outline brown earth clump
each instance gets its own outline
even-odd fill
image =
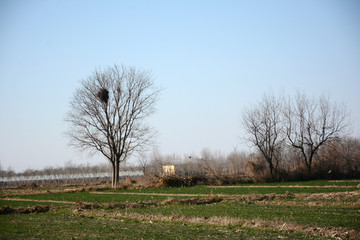
[[[176,199],[170,198],[162,202],[161,201],[161,205],[172,204],[177,204],[196,205],[201,205],[217,203],[221,202],[225,199],[218,197],[210,197],[206,198],[198,198],[180,199]]]
[[[14,214],[12,213],[21,214],[40,213],[44,213],[50,211],[51,207],[49,206],[42,206],[39,205],[35,206],[27,207],[15,208],[11,208],[7,206],[1,207],[0,210],[0,215],[9,214]]]
[[[140,208],[158,206],[162,206],[170,204],[179,204],[184,205],[182,204],[191,205],[201,205],[217,203],[223,201],[223,199],[218,197],[212,197],[208,198],[200,198],[180,199],[176,199],[170,198],[166,200],[161,202],[152,201],[140,202],[142,201],[136,202],[124,202],[112,203],[102,204],[94,203],[76,202],[76,207],[75,207],[77,211],[96,209],[102,208],[103,209],[125,209]]]
[[[14,209],[7,206],[3,206],[5,207],[0,207],[0,215],[11,214],[15,212],[15,211]]]
[[[76,204],[77,204],[76,208],[79,209],[94,209],[101,208],[101,205],[96,203],[89,203],[77,201]]]
[[[296,196],[307,200],[312,199],[334,199],[336,200],[354,198],[360,198],[360,190],[356,190],[357,191],[334,192],[330,193],[303,193],[295,194]]]

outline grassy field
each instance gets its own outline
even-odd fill
[[[350,181],[316,181],[266,184],[248,184],[229,186],[199,186],[183,188],[163,188],[120,190],[82,186],[74,186],[51,188],[15,189],[1,189],[0,194],[0,239],[360,239],[360,179]]]

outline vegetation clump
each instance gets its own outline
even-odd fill
[[[0,215],[16,213],[18,214],[22,214],[39,213],[43,213],[47,212],[52,208],[49,206],[45,206],[35,205],[37,206],[25,207],[15,208],[15,209],[8,206],[6,206],[0,207]]]

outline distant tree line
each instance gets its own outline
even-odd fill
[[[62,167],[46,167],[42,169],[27,169],[21,172],[16,172],[10,168],[11,169],[5,170],[0,169],[0,177],[11,177],[22,176],[26,177],[35,176],[53,175],[68,174],[82,174],[93,173],[106,172],[110,172],[110,166],[107,164],[92,165],[86,164],[79,164],[77,165],[70,162],[68,162]]]
[[[301,154],[294,149],[286,146],[278,150],[276,160],[272,175],[270,172],[269,165],[264,157],[262,152],[257,149],[253,152],[235,151],[228,154],[224,154],[219,152],[212,152],[208,149],[203,149],[198,156],[192,154],[191,159],[189,155],[180,156],[174,154],[170,155],[163,155],[158,151],[154,151],[146,157],[148,160],[143,165],[139,164],[142,170],[145,170],[145,175],[149,175],[163,177],[162,165],[174,165],[176,170],[176,175],[182,177],[203,177],[211,179],[211,184],[222,184],[248,182],[290,181],[316,179],[343,179],[356,178],[360,177],[360,139],[352,137],[343,137],[335,140],[328,144],[323,145],[313,158],[312,165],[312,176],[308,175],[308,169]]]
[[[69,162],[63,167],[46,167],[43,169],[27,169],[21,172],[16,172],[10,168],[6,170],[0,169],[0,187],[23,186],[35,186],[41,184],[51,185],[66,184],[76,184],[109,183],[111,179],[111,165],[107,164],[90,165],[88,164],[74,164]],[[127,166],[124,164],[120,170],[120,177],[124,179],[131,178],[138,178],[143,176],[140,168],[135,166]]]
[[[175,165],[177,177],[200,177],[204,181],[201,183],[218,184],[249,182],[284,181],[306,180],[309,179],[308,171],[301,155],[295,149],[284,146],[278,153],[277,162],[273,171],[273,175],[270,174],[268,163],[264,158],[262,152],[256,149],[252,152],[235,151],[226,154],[219,152],[213,152],[208,149],[203,149],[199,155],[190,155],[186,154],[182,156],[174,154],[163,155],[156,148],[150,153],[139,158],[138,163],[133,166],[122,167],[121,171],[143,171],[146,176],[154,176],[163,177],[163,172],[162,167],[165,165]],[[345,137],[334,140],[329,144],[323,145],[314,158],[313,163],[312,179],[333,179],[356,178],[360,178],[360,139],[352,137]],[[6,170],[0,169],[0,177],[57,175],[64,174],[85,174],[92,173],[111,172],[111,167],[109,164],[89,165],[82,164],[78,165],[69,162],[63,167],[47,167],[41,170],[28,169],[20,173],[17,173],[10,169]]]
[[[351,129],[349,114],[345,106],[330,101],[329,97],[310,98],[303,93],[298,93],[294,98],[278,96],[272,94],[264,95],[260,102],[244,110],[242,116],[242,126],[247,134],[243,137],[247,143],[254,147],[252,152],[248,153],[235,151],[227,155],[212,152],[205,148],[199,156],[187,156],[181,157],[174,155],[161,155],[157,150],[147,157],[143,157],[138,161],[145,173],[161,175],[163,165],[173,164],[178,166],[177,174],[194,175],[203,175],[210,176],[216,179],[250,179],[254,181],[284,181],[293,180],[353,178],[360,177],[360,139],[348,136]]]

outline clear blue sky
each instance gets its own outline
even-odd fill
[[[332,100],[345,103],[351,112],[353,121],[353,135],[360,137],[360,1],[353,0],[281,1],[240,1],[183,0],[173,1],[132,0],[126,1],[92,1],[0,0],[0,162],[3,169],[23,170],[27,168],[42,168],[46,166],[62,166],[69,160],[75,163],[91,163],[106,162],[101,157],[89,158],[87,154],[81,154],[67,145],[68,140],[62,135],[66,128],[64,117],[69,108],[69,102],[80,80],[87,77],[98,67],[106,67],[113,64],[125,64],[153,72],[156,83],[165,89],[157,106],[158,111],[149,121],[159,131],[158,146],[163,154],[198,154],[203,148],[228,153],[236,146],[246,150],[248,146],[242,142],[241,113],[244,108],[259,100],[265,91],[282,92],[292,95],[298,90],[307,92],[309,96],[328,94]]]

